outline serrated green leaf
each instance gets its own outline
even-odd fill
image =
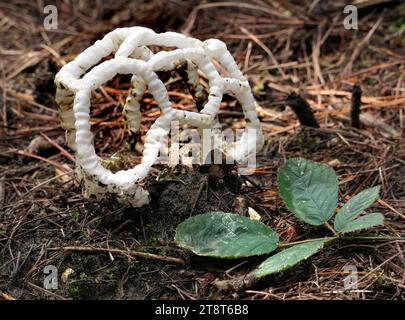
[[[334,227],[338,232],[345,228],[346,225],[351,222],[355,219],[379,197],[380,186],[375,187],[364,190],[350,199],[339,211],[335,218]]]
[[[184,221],[177,227],[175,239],[180,246],[187,248],[191,250],[198,255],[222,258],[233,258],[246,257],[265,254],[272,252],[277,248],[279,239],[277,234],[271,229],[262,223],[236,214],[220,212],[212,212],[192,217]]]
[[[254,272],[255,276],[259,277],[263,277],[271,274],[280,272],[291,267],[308,258],[317,252],[323,247],[327,240],[316,240],[296,245],[282,251],[272,256],[263,262]]]
[[[384,216],[380,213],[372,213],[361,217],[346,224],[343,229],[340,230],[340,233],[344,234],[347,233],[357,231],[368,228],[384,224]]]
[[[296,159],[289,159],[280,169],[278,175],[278,185],[280,193],[289,210],[293,212],[298,218],[312,225],[319,225],[323,224],[330,219],[333,215],[337,206],[338,196],[338,183],[336,175],[333,169],[325,165],[309,160],[294,158]]]

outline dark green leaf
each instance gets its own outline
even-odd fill
[[[339,230],[341,234],[357,231],[368,228],[384,224],[384,216],[380,213],[372,213],[361,217],[346,224],[343,229]]]
[[[295,245],[276,254],[272,256],[266,260],[261,264],[259,266],[254,273],[257,277],[263,277],[271,274],[280,272],[291,267],[304,260],[308,258],[320,250],[325,244],[326,240],[315,240],[308,242],[304,243]]]
[[[266,254],[274,251],[277,247],[279,238],[274,231],[262,223],[236,214],[220,212],[213,212],[192,217],[186,220],[179,225],[176,230],[176,242],[181,246],[191,250],[198,255],[225,258],[235,258]]]
[[[288,208],[300,219],[312,225],[319,225],[323,224],[331,218],[334,213],[337,206],[338,194],[338,182],[334,170],[326,165],[303,159],[289,159],[280,169],[278,175],[278,184],[280,193]]]
[[[378,199],[380,187],[378,186],[376,187],[370,188],[363,191],[358,194],[350,199],[339,211],[335,219],[334,226],[337,231],[340,231],[345,228],[346,225],[351,222],[358,217],[361,213]]]

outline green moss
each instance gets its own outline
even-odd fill
[[[265,82],[263,81],[261,81],[255,85],[253,89],[253,92],[256,93],[264,91],[266,88]]]
[[[167,174],[167,170],[164,169],[164,170],[159,171],[157,178],[157,181],[160,182],[165,182]]]
[[[155,225],[153,224],[146,224],[144,227],[146,232],[149,234],[150,232],[150,234],[154,234],[155,229]]]
[[[361,61],[361,67],[366,68],[370,67],[370,64],[368,60],[366,59],[365,59]]]
[[[79,221],[80,216],[80,212],[76,209],[77,210],[73,211],[71,215],[72,215],[73,220],[78,221]]]
[[[308,155],[319,149],[321,146],[321,141],[320,137],[315,135],[311,135],[304,131],[299,133],[293,141],[292,146],[299,148],[300,148],[305,155]]]
[[[379,275],[378,276],[377,281],[379,285],[380,286],[386,288],[386,289],[391,288],[395,289],[396,286],[395,283],[393,283],[391,279],[388,278],[383,274]]]
[[[161,248],[159,251],[159,255],[164,256],[168,255],[167,254],[167,252],[165,248]]]
[[[129,270],[130,273],[134,273],[147,272],[151,271],[151,267],[148,264],[141,261],[136,260],[130,265]]]
[[[126,266],[121,260],[116,260],[112,263],[107,257],[100,255],[86,255],[72,254],[73,261],[69,264],[71,268],[75,270],[75,274],[70,279],[67,284],[67,290],[69,298],[74,299],[94,299],[112,296],[115,295]]]
[[[391,22],[388,27],[388,31],[391,33],[402,33],[402,39],[405,40],[405,4],[401,4],[401,5],[396,8],[398,9],[396,9],[399,14],[399,17]]]

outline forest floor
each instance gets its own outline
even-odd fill
[[[75,1],[72,7],[65,1],[58,2],[58,29],[44,30],[43,1],[0,1],[0,270],[0,299],[364,299],[405,299],[405,275],[404,243],[405,229],[405,5],[399,1],[358,1],[358,29],[344,29],[344,1],[272,1],[254,0],[244,2],[168,1]],[[151,206],[139,209],[121,205],[111,197],[99,201],[84,199],[74,175],[74,152],[67,147],[58,117],[55,99],[54,76],[63,65],[114,28],[135,25],[150,27],[157,32],[176,31],[201,39],[215,38],[222,39],[249,80],[259,106],[258,111],[266,139],[264,149],[257,155],[258,166],[254,175],[244,178],[225,173],[219,177],[200,168],[171,170],[163,166],[155,166],[146,184],[151,193]],[[174,232],[177,225],[189,216],[216,210],[246,214],[246,207],[252,207],[262,216],[262,222],[274,229],[284,242],[324,236],[329,231],[304,225],[287,210],[279,195],[276,181],[277,169],[290,157],[301,157],[328,164],[336,170],[340,183],[340,203],[366,188],[381,184],[381,198],[369,210],[385,214],[384,226],[360,232],[360,236],[380,236],[393,238],[384,242],[336,243],[297,267],[267,279],[256,287],[239,292],[219,292],[213,284],[215,279],[228,279],[246,273],[261,260],[256,258],[234,261],[200,258],[178,247],[174,241]],[[92,95],[92,123],[97,153],[104,158],[119,150],[128,134],[121,112],[127,93],[129,77],[116,77]],[[321,128],[301,127],[294,113],[286,104],[287,96],[293,92],[301,94],[313,109]],[[172,100],[180,109],[194,110],[193,100],[178,76],[162,75]],[[221,108],[221,120],[229,127],[237,128],[243,125],[240,106],[230,98]],[[357,83],[362,89],[362,112],[360,128],[352,128],[350,120],[352,89]],[[142,134],[160,114],[156,104],[147,94],[142,101]],[[57,290],[43,288],[46,265],[55,265],[61,277]],[[357,290],[344,290],[345,266],[357,267],[359,280]],[[131,158],[131,165],[139,163],[143,140]],[[155,258],[142,259],[128,252],[145,252],[153,254]],[[156,257],[174,257],[181,260],[157,261]]]

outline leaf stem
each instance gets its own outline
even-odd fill
[[[296,245],[310,242],[320,240],[325,240],[326,242],[330,242],[338,239],[348,241],[405,241],[405,237],[354,237],[334,236],[332,237],[316,238],[293,242],[285,243],[279,243],[278,246],[280,248],[290,247]]]
[[[338,233],[336,231],[328,222],[325,222],[325,225],[336,237]]]
[[[360,237],[362,236],[354,237],[343,237],[342,235],[341,240],[354,241],[405,241],[405,237],[388,237],[390,236],[384,237]]]
[[[287,247],[293,246],[296,245],[310,242],[320,240],[324,240],[328,242],[332,241],[337,239],[339,237],[333,236],[335,237],[331,237],[317,238],[304,240],[295,242],[283,243],[279,243],[278,247],[282,248]]]

